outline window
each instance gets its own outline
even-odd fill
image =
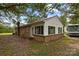
[[[79,31],[79,26],[68,26],[67,30],[72,32],[77,31]]]
[[[43,26],[36,26],[35,29],[35,34],[43,34]]]
[[[48,34],[55,34],[55,27],[51,26],[48,26]]]
[[[61,34],[62,32],[62,27],[58,27],[58,33]]]

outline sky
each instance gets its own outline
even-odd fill
[[[54,12],[55,13],[51,14],[49,12],[48,17],[58,16],[61,16],[61,12],[55,9],[54,8]]]

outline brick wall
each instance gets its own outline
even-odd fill
[[[29,38],[30,36],[30,27],[29,26],[27,27],[20,27],[20,37],[25,38]],[[17,27],[16,29],[16,33],[15,33],[17,36]]]
[[[20,36],[24,38],[29,38],[30,36],[30,27],[22,27],[24,28],[20,28]]]
[[[38,41],[44,42],[45,41],[45,37],[41,35],[33,35],[34,37],[33,38]]]
[[[62,39],[63,38],[63,34],[57,34],[53,35],[43,36],[38,35],[34,35],[34,39],[38,41],[45,42],[47,42],[55,40]]]
[[[63,38],[63,34],[57,34],[53,35],[45,36],[45,42],[48,42],[54,40],[62,39]]]
[[[63,38],[63,34],[56,34],[54,35],[50,35],[46,36],[40,35],[32,35],[34,36],[33,39],[41,42],[47,42],[59,39],[62,39]],[[20,30],[20,37],[25,38],[30,38],[30,27],[21,27]],[[17,28],[16,30],[16,36],[17,34]]]

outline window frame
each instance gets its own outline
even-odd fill
[[[63,29],[61,28],[63,27],[58,27],[58,34],[62,34]]]
[[[48,26],[48,35],[54,35],[56,30],[55,26]],[[51,33],[52,28],[54,31]]]
[[[38,26],[35,26],[35,29],[34,34],[37,35],[44,35],[44,26],[42,25]]]

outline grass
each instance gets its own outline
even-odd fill
[[[47,43],[43,43],[39,44],[41,43],[36,43],[32,42],[30,45],[31,51],[32,49],[34,53],[30,54],[27,55],[43,55],[41,56],[45,55],[43,56],[50,55],[72,55],[74,51],[72,51],[74,50],[67,45],[71,42],[73,41],[71,40],[66,37],[64,37],[64,38],[59,40]],[[28,51],[29,51],[29,50],[28,49]],[[35,51],[37,52],[34,52]]]
[[[12,33],[0,33],[0,35],[12,35]]]
[[[66,55],[77,55],[75,54],[79,55],[78,54],[79,49],[78,51],[76,51],[68,45],[75,42],[74,41],[74,40],[69,39],[68,37],[64,37],[63,39],[58,39],[60,40],[53,41],[46,43],[42,43],[32,40],[28,41],[27,39],[21,39],[21,40],[18,38],[12,36],[11,38],[11,36],[9,37],[7,39],[7,37],[3,39],[4,38],[0,39],[0,55],[28,55],[32,56],[30,55],[39,56],[53,56],[51,55],[56,56],[58,55],[59,56],[63,55],[61,56]]]

